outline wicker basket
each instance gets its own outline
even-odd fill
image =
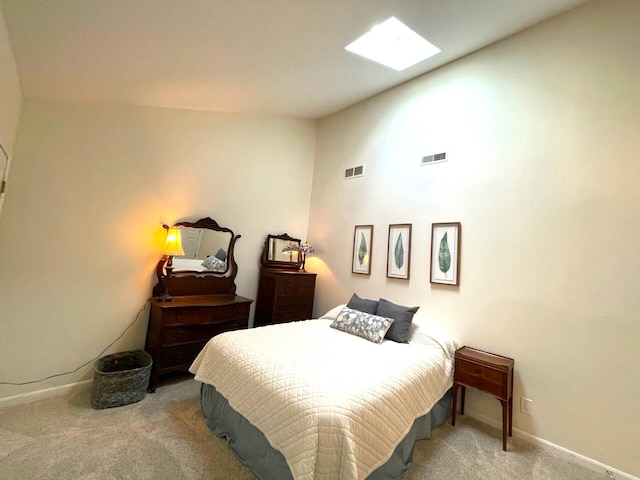
[[[140,350],[116,353],[102,357],[96,361],[91,404],[94,409],[101,409],[121,406],[140,401],[145,397],[147,387],[149,382],[152,359],[147,352]]]

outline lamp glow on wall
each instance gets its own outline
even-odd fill
[[[158,264],[158,276],[161,287],[162,294],[156,299],[159,301],[173,301],[173,297],[169,294],[168,287],[169,282],[173,268],[173,257],[183,255],[185,254],[181,242],[181,235],[180,230],[176,227],[169,228],[166,224],[162,226],[167,229],[167,234],[163,250],[162,257]]]

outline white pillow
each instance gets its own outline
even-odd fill
[[[451,333],[433,321],[428,319],[423,316],[416,314],[413,318],[408,337],[409,343],[420,343],[429,345],[435,343],[439,345],[449,357],[453,357],[458,347],[458,345]]]
[[[346,308],[346,304],[342,304],[333,308],[319,318],[332,320],[336,320],[337,317],[340,313],[345,306]]]

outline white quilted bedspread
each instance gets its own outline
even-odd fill
[[[389,458],[397,445],[408,432],[415,418],[428,412],[452,384],[454,343],[414,331],[409,345],[386,341],[379,345],[330,327],[331,319],[316,319],[224,333],[213,338],[195,360],[190,370],[198,381],[211,384],[229,401],[230,405],[264,433],[271,445],[283,454],[295,479],[331,479],[358,480],[366,477]]]

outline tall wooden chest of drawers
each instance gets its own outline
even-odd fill
[[[262,268],[260,274],[259,285],[254,322],[254,326],[258,326],[312,318],[312,314],[316,279],[316,274],[304,271],[290,270],[278,270],[266,268]]]
[[[155,299],[150,299],[151,309],[145,349],[153,358],[150,382],[148,390],[154,392],[159,376],[172,371],[187,371],[194,359],[210,338],[220,333],[227,331],[248,328],[249,310],[252,300],[240,296],[220,294],[222,295],[206,295],[178,296],[169,302],[162,302]]]

